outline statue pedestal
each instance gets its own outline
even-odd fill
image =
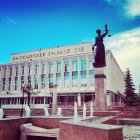
[[[100,67],[102,68],[94,68],[95,70],[95,98],[96,110],[98,111],[102,111],[106,110],[106,96],[105,81],[106,77],[104,71],[104,67]]]

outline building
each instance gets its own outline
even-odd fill
[[[82,43],[65,46],[60,46],[53,48],[42,49],[33,51],[18,53],[11,54],[10,60],[9,64],[0,65],[0,102],[3,108],[10,107],[21,107],[22,97],[23,97],[22,84],[30,84],[33,88],[33,94],[31,94],[31,98],[30,102],[33,107],[38,108],[46,106],[52,102],[52,96],[51,91],[53,93],[52,84],[56,84],[58,104],[73,104],[74,101],[77,101],[79,106],[80,106],[82,102],[87,102],[95,99],[95,94],[94,69],[92,65],[94,59],[92,49],[92,44],[89,42],[84,42]],[[123,74],[120,68],[112,54],[111,51],[106,51],[106,60],[107,66],[105,67],[106,79],[106,85],[107,105],[110,106],[114,102],[121,102],[121,96],[124,92],[124,85]],[[27,96],[25,93],[25,105],[27,102]]]

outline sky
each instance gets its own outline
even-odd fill
[[[105,46],[107,50],[110,49],[115,57],[123,72],[128,68],[130,69],[133,79],[134,84],[138,93],[138,87],[140,83],[140,75],[139,71],[140,67],[140,0],[0,0],[0,53],[1,51],[0,60],[0,64],[10,63],[10,54],[13,53],[26,51],[35,50],[42,48],[47,48],[72,44],[88,41],[94,43],[94,39],[96,36],[96,30],[99,29],[104,30],[104,25],[107,24],[110,31],[111,37],[106,37],[104,40]]]

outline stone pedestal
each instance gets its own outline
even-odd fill
[[[106,77],[104,73],[104,67],[100,68],[95,68],[95,97],[96,109],[97,111],[101,111],[106,110],[106,96],[105,81]]]

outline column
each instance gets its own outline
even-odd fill
[[[9,84],[9,68],[7,64],[6,68],[6,72],[5,83],[5,92],[8,92],[9,88],[8,90]]]
[[[46,86],[45,84],[45,90],[47,94],[49,90],[49,65],[47,60],[46,62],[46,74],[45,72],[46,76],[46,84],[45,82]]]
[[[86,67],[87,71],[86,70],[87,74],[87,89],[89,89],[90,85],[89,70],[89,58],[90,57],[86,56],[87,68]]]
[[[57,84],[56,83],[56,78],[57,66],[55,59],[54,61],[54,65],[53,78],[53,83]]]
[[[29,70],[28,65],[29,64],[25,63],[24,68],[24,81],[26,85],[28,82],[28,72]]]
[[[0,93],[2,91],[3,81],[3,68],[4,67],[0,66],[1,71],[0,74]]]
[[[80,70],[81,72],[81,66],[80,57],[78,55],[78,86],[80,89],[81,85],[81,75]]]
[[[31,68],[31,84],[34,90],[34,73],[35,69],[34,65],[34,61],[32,61]]]
[[[22,69],[21,68],[21,64],[19,64],[18,67],[18,84],[17,82],[18,88],[17,87],[18,91],[21,91],[21,75]]]
[[[11,84],[11,91],[15,90],[14,89],[15,83],[15,67],[13,63],[12,67],[12,71]]]
[[[38,78],[38,88],[40,92],[41,89],[41,80],[42,68],[42,64],[40,59],[39,63],[39,67]]]
[[[106,77],[104,73],[105,73],[104,71],[104,67],[100,67],[102,68],[95,68],[95,96],[96,110],[99,111],[106,110],[106,96],[105,81]]]
[[[72,75],[73,67],[72,62],[72,58],[69,58],[69,62],[70,66],[69,65],[70,68],[69,73],[69,77],[70,79],[69,78],[70,82],[70,90],[72,86]]]
[[[62,58],[61,63],[61,82],[62,80],[61,85],[62,90],[64,87],[64,60]]]
[[[81,95],[82,94],[78,93],[77,99],[78,103],[78,106],[81,106]]]

